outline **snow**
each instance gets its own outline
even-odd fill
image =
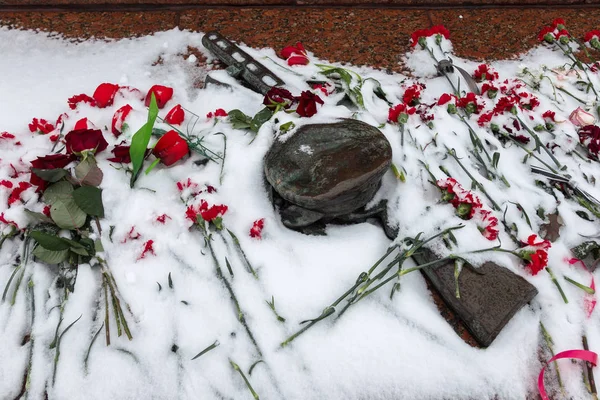
[[[522,163],[524,152],[514,145],[505,146],[477,125],[476,114],[468,123],[501,154],[498,172],[511,182],[508,188],[500,180],[488,181],[477,172],[469,150],[473,148],[465,125],[442,106],[434,108],[433,130],[412,114],[406,127],[402,147],[398,124],[386,124],[389,105],[373,94],[374,81],[363,83],[364,110],[337,105],[342,95],[319,96],[326,102],[310,120],[281,112],[255,134],[232,128],[225,118],[207,119],[204,115],[217,109],[239,109],[251,117],[262,108],[262,96],[239,85],[223,71],[214,72],[217,79],[233,84],[233,89],[218,87],[194,88],[194,82],[205,77],[208,71],[195,67],[196,56],[182,57],[189,46],[201,48],[202,33],[174,30],[136,39],[73,42],[35,32],[0,29],[0,109],[4,110],[0,130],[15,133],[22,146],[0,141],[0,179],[10,179],[12,162],[19,170],[28,171],[31,159],[51,153],[52,144],[45,135],[31,134],[26,125],[35,117],[52,121],[66,111],[65,133],[83,116],[102,129],[110,148],[96,157],[104,175],[102,186],[106,216],[101,220],[104,257],[131,312],[128,319],[134,340],[116,336],[116,327],[111,320],[111,346],[105,345],[103,328],[85,360],[89,345],[103,322],[100,272],[95,265],[80,265],[75,290],[64,304],[60,332],[81,316],[62,338],[55,382],[53,376],[55,349],[49,349],[61,314],[55,267],[31,261],[12,306],[10,297],[0,305],[0,398],[14,398],[20,393],[24,372],[31,367],[27,398],[78,399],[84,394],[91,399],[242,399],[252,397],[240,375],[231,367],[230,360],[238,364],[262,399],[522,399],[535,392],[541,364],[538,350],[546,346],[538,325],[542,322],[554,340],[554,352],[581,347],[581,336],[586,333],[592,351],[600,344],[600,328],[596,313],[587,319],[583,304],[584,292],[559,279],[570,303],[564,304],[545,271],[532,277],[515,257],[501,253],[465,254],[498,244],[483,238],[474,222],[460,219],[451,205],[440,202],[440,195],[419,161],[426,162],[438,179],[444,178],[441,165],[468,190],[469,178],[445,151],[452,148],[502,209],[492,214],[517,225],[519,240],[537,232],[544,221],[535,214],[540,206],[549,213],[558,209],[564,225],[549,252],[549,267],[561,278],[563,274],[587,285],[591,277],[583,269],[568,265],[569,249],[582,241],[581,235],[596,235],[599,220],[585,221],[574,213],[582,208],[560,194],[559,202],[536,186],[528,165]],[[420,274],[403,275],[401,290],[390,300],[388,286],[352,307],[342,317],[323,320],[282,349],[279,344],[299,329],[301,321],[317,317],[383,254],[391,243],[379,226],[371,223],[327,227],[327,236],[309,236],[286,229],[268,199],[261,163],[280,125],[330,122],[351,116],[380,127],[393,147],[393,163],[404,170],[407,182],[401,182],[388,172],[373,203],[388,198],[390,217],[399,229],[399,238],[430,235],[464,222],[465,228],[455,232],[461,254],[476,265],[491,259],[523,277],[537,288],[540,294],[514,317],[487,350],[469,347],[441,316]],[[118,95],[113,106],[101,110],[83,103],[71,111],[65,100],[77,93],[91,93],[103,81],[139,88],[144,94],[154,83],[174,87],[174,97],[159,115],[163,117],[176,103],[199,116],[195,124],[188,112],[184,129],[204,137],[204,146],[222,153],[224,133],[228,143],[223,172],[219,163],[195,164],[198,154],[169,168],[159,166],[139,179],[134,190],[129,187],[129,175],[106,159],[112,146],[130,138],[147,119],[143,99],[130,91]],[[229,206],[222,222],[236,234],[259,279],[249,274],[226,232],[214,235],[213,246],[258,345],[254,345],[242,325],[228,293],[218,277],[201,233],[185,218],[187,191],[179,192],[175,183],[189,179],[201,188],[212,184],[218,191],[199,195],[209,203]],[[600,199],[600,189],[584,180],[581,173],[598,177],[598,166],[565,154],[577,144],[576,128],[568,121],[556,125],[557,157],[581,188]],[[314,56],[308,66],[287,67],[272,49],[241,48],[283,79],[293,95],[311,89],[304,81],[319,76]],[[425,86],[420,102],[430,105],[451,89],[444,77],[436,77],[434,64],[426,50],[416,50],[405,55],[405,62]],[[518,60],[491,62],[501,81],[516,77],[525,66],[533,71],[565,64],[562,56],[545,47],[534,48]],[[541,111],[552,109],[562,121],[580,104],[566,96],[554,102],[551,87],[541,85],[539,113],[519,114],[532,127],[541,121]],[[414,79],[365,67],[351,67],[364,78],[376,78],[394,105]],[[23,203],[6,207],[9,190],[0,186],[0,212],[20,224],[25,222],[24,207],[41,211],[32,188],[22,195]],[[587,398],[579,364],[560,363],[561,379],[570,398]],[[7,284],[22,245],[19,240],[7,240],[0,251],[0,290]],[[113,112],[127,103],[133,106],[124,134],[117,139],[109,132]],[[265,226],[260,241],[247,235],[254,220],[265,218]],[[471,72],[480,64],[452,56],[454,64]],[[145,241],[153,240],[155,254],[140,258]],[[273,298],[284,323],[278,321],[266,302]],[[195,360],[190,359],[217,340],[219,346]],[[500,241],[509,249],[512,241],[500,226]],[[532,221],[530,228],[514,204],[519,203]],[[475,190],[487,209],[491,209],[487,197]],[[132,226],[142,237],[127,239]],[[225,267],[226,255],[235,277],[230,277]],[[165,213],[169,217],[163,225],[155,219]],[[438,241],[434,245],[441,252],[450,252]],[[500,116],[499,123],[510,124],[509,116]],[[20,344],[29,332],[34,342]],[[451,43],[443,42],[444,51],[451,53]],[[297,149],[312,155],[310,145]],[[546,142],[551,139],[547,132],[540,132]],[[489,109],[495,103],[484,97]]]

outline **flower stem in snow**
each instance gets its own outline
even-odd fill
[[[541,141],[538,135],[532,130],[517,116],[516,118],[519,122],[525,129],[533,138],[536,144],[536,148],[533,150],[538,150],[539,153],[539,148],[543,148],[544,150],[552,160],[559,169],[563,168],[559,161],[556,158],[552,153]]]
[[[262,356],[262,353],[246,321],[238,300],[229,281],[223,275],[221,267],[211,243],[211,235],[209,235],[205,226],[198,224],[204,236],[207,245],[211,254],[216,271],[216,275],[226,288],[229,293],[237,312],[238,319],[245,329],[250,339],[259,355]]]
[[[540,327],[542,331],[542,334],[544,338],[552,356],[553,357],[555,356],[554,349],[553,351],[553,346],[554,342],[553,342],[552,338],[541,321],[540,322]],[[556,371],[558,383],[560,388],[561,388],[561,391],[564,391],[563,385],[561,377],[559,368],[558,367],[557,361],[554,361],[553,363]]]
[[[552,281],[559,291],[564,302],[564,303],[568,304],[568,299],[567,299],[565,294],[557,280],[556,277],[552,271],[549,267],[545,267],[546,271],[548,272],[550,276]]]
[[[584,285],[566,276],[563,276],[566,281],[583,290],[588,294],[594,294],[595,292],[595,290],[590,287]]]
[[[472,181],[474,185],[476,185],[479,189],[488,199],[491,203],[494,210],[499,211],[502,209],[487,192],[485,188],[481,183],[476,180],[473,176],[464,166],[460,161],[456,154],[456,151],[453,149],[448,149],[448,154],[455,159],[455,160]]]
[[[251,393],[255,400],[259,400],[259,397],[252,387],[249,381],[241,369],[236,363],[231,360],[229,360],[230,363],[234,370],[238,372],[241,376],[243,379],[247,387]]]

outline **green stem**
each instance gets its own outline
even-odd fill
[[[566,276],[563,276],[566,281],[583,290],[587,293],[592,295],[595,294],[595,290],[590,287],[584,285]]]
[[[564,303],[568,304],[568,300],[566,297],[566,296],[556,278],[556,277],[552,271],[549,267],[545,267],[546,271],[548,272],[550,276],[552,281],[559,291],[564,302]]]
[[[548,155],[559,169],[562,169],[562,166],[552,153],[541,141],[538,135],[532,130],[521,120],[519,116],[515,116],[519,122],[534,139],[535,142],[538,150],[541,146]]]
[[[230,359],[229,361],[232,367],[240,374],[244,381],[247,387],[251,393],[255,400],[259,400],[259,397],[252,387],[249,381],[239,366],[234,362]]]
[[[479,189],[488,199],[491,203],[494,210],[499,211],[501,210],[500,206],[496,203],[492,197],[488,194],[486,190],[480,182],[476,180],[470,172],[463,165],[458,158],[454,149],[449,149],[447,153],[455,159],[455,160],[472,181]]]
[[[208,352],[219,346],[220,344],[218,340],[215,340],[215,342],[207,347],[191,359],[192,361],[198,358]]]
[[[553,341],[550,335],[541,321],[540,320],[540,325],[544,339],[546,342],[549,348],[552,357],[556,356],[555,355],[553,348]],[[556,371],[558,383],[559,383],[559,387],[563,390],[563,385],[561,377],[559,368],[558,367],[557,361],[554,361],[553,363]]]

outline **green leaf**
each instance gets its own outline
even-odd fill
[[[74,189],[72,184],[66,181],[61,181],[49,186],[44,192],[42,198],[44,202],[51,205],[59,198],[66,196],[70,196]]]
[[[44,169],[32,168],[31,170],[35,175],[44,180],[48,182],[56,182],[68,175],[68,171],[64,169]]]
[[[52,219],[42,213],[36,212],[26,209],[24,209],[25,214],[35,223],[53,223]]]
[[[36,246],[33,252],[33,255],[42,261],[49,264],[57,264],[62,262],[66,260],[69,254],[69,250],[54,251],[46,249],[41,246]]]
[[[321,71],[321,73],[327,76],[331,75],[332,74],[338,74],[341,79],[349,86],[352,80],[352,77],[348,71],[342,68],[333,68],[323,71]]]
[[[247,129],[251,127],[252,118],[247,115],[238,109],[235,109],[228,112],[228,119],[234,129]]]
[[[48,234],[40,231],[31,231],[30,236],[42,247],[47,250],[56,251],[68,250],[70,248],[70,244],[64,239],[60,237],[53,235]]]
[[[75,175],[81,185],[99,186],[102,181],[103,177],[103,173],[97,165],[95,158],[91,154],[83,160],[75,167]]]
[[[87,217],[86,213],[78,207],[73,198],[72,195],[63,195],[63,197],[55,200],[51,206],[50,211],[51,217],[56,224],[61,228],[69,230],[79,228],[84,225]]]
[[[142,126],[134,135],[132,138],[130,149],[130,155],[132,162],[133,169],[130,183],[130,187],[133,187],[139,173],[142,167],[148,145],[152,132],[153,127],[158,114],[158,108],[154,94],[152,94],[149,109],[147,123]]]
[[[265,107],[254,116],[251,121],[250,128],[252,131],[257,132],[263,124],[269,120],[270,120],[273,115],[273,111],[271,110],[267,107]]]
[[[83,186],[73,191],[73,198],[77,206],[87,214],[93,216],[100,217],[100,218],[104,217],[104,210],[102,200],[102,190],[96,187],[92,186]]]

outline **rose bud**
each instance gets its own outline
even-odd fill
[[[156,144],[152,152],[164,165],[169,166],[173,164],[188,154],[189,150],[188,144],[175,130],[171,130],[163,135]]]

